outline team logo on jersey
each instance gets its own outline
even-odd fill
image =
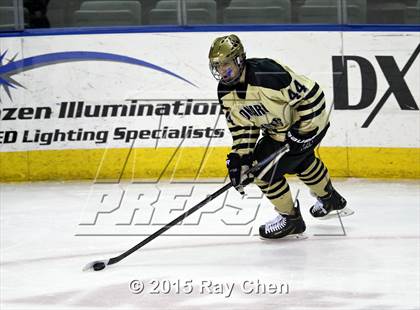
[[[274,118],[269,124],[265,124],[261,125],[264,129],[273,132],[277,132],[276,129],[278,126],[283,127],[284,125],[283,121],[279,118]]]
[[[10,59],[6,64],[2,64],[7,52],[0,54],[0,89],[2,86],[11,100],[10,88],[15,88],[17,87],[26,88],[11,77],[17,74],[37,68],[55,64],[79,61],[104,61],[117,62],[135,65],[148,68],[166,74],[183,81],[195,87],[198,87],[196,85],[184,78],[164,68],[154,64],[138,59],[122,55],[99,52],[79,51],[61,52],[46,54],[16,60],[17,54]]]
[[[259,104],[255,104],[247,105],[242,108],[241,109],[239,113],[245,118],[249,120],[254,116],[255,117],[266,115],[269,111],[268,110],[262,103],[257,103]]]

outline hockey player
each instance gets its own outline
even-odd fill
[[[211,46],[209,54],[209,64],[212,74],[218,81],[218,98],[226,117],[228,126],[233,138],[232,150],[227,157],[227,167],[232,184],[243,195],[243,187],[254,181],[273,204],[278,214],[272,221],[260,226],[259,233],[262,238],[274,239],[289,236],[295,237],[304,232],[306,227],[301,215],[298,201],[294,202],[284,174],[295,174],[307,185],[317,201],[310,209],[310,213],[317,218],[324,218],[330,216],[332,211],[343,212],[339,215],[349,215],[354,212],[346,208],[346,200],[333,188],[327,169],[322,161],[314,155],[314,150],[324,136],[329,126],[329,120],[323,91],[317,83],[302,75],[293,72],[289,67],[274,60],[266,58],[255,58],[247,59],[240,39],[235,34],[216,38]],[[259,174],[252,176],[243,173],[256,161],[260,161],[286,144],[290,145],[290,151],[272,168],[264,175]]]

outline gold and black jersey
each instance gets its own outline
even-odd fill
[[[227,120],[228,127],[232,135],[233,141],[232,151],[241,154],[247,154],[253,151],[260,134],[268,135],[278,141],[284,141],[286,133],[292,126],[296,126],[301,134],[312,132],[318,132],[325,128],[328,123],[328,114],[326,110],[324,93],[317,83],[302,75],[294,73],[290,68],[271,59],[264,58],[260,59],[254,58],[246,60],[246,67],[244,77],[237,85],[229,86],[219,83],[218,88],[218,98]]]

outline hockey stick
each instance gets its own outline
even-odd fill
[[[139,249],[150,242],[154,239],[162,234],[170,228],[190,215],[226,191],[232,187],[231,181],[221,188],[193,207],[173,220],[145,239],[139,243],[123,253],[118,256],[109,259],[101,260],[94,261],[86,265],[83,269],[83,271],[91,270],[92,269],[96,271],[103,270],[106,266],[114,264],[120,261]],[[276,152],[272,154],[260,162],[255,165],[246,172],[246,174],[250,174],[254,173],[263,167],[273,162],[278,162],[283,155],[289,151],[289,145],[286,144]]]

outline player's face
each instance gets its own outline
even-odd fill
[[[217,72],[219,73],[222,80],[223,81],[228,83],[236,78],[239,73],[239,68],[231,61],[232,62],[227,62],[218,64],[216,67]]]

